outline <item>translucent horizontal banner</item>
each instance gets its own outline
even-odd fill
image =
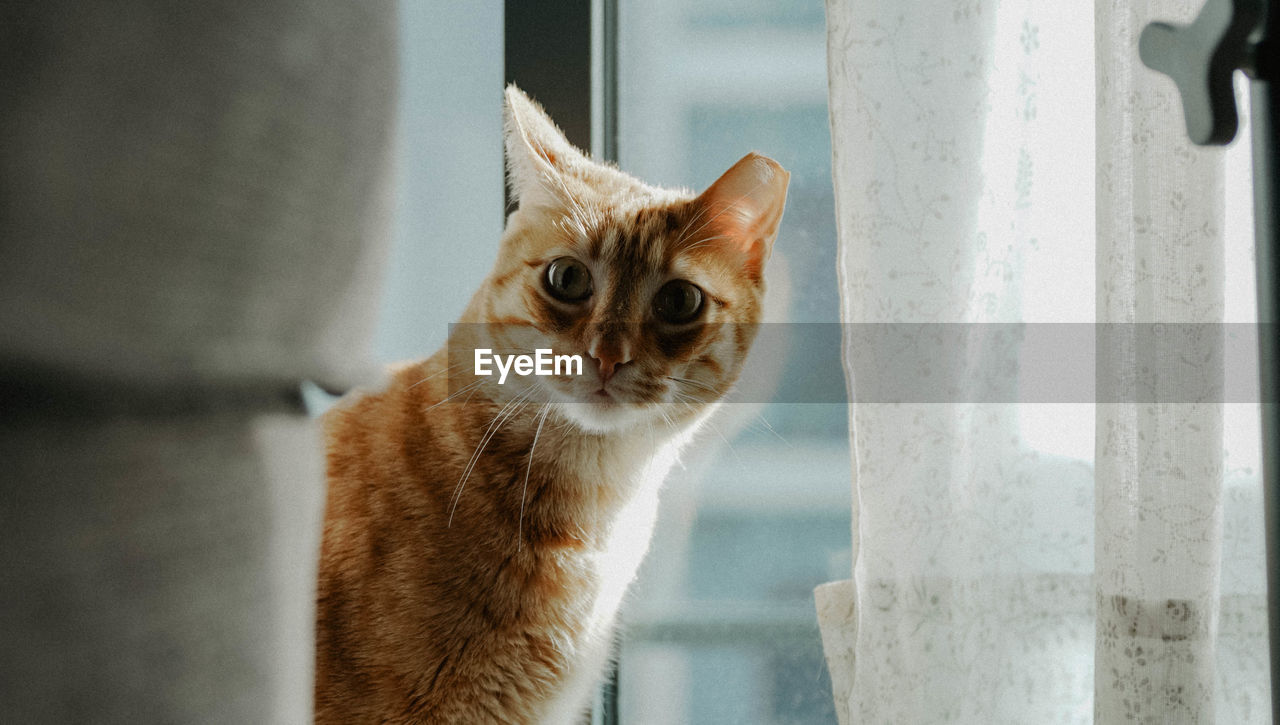
[[[707,324],[661,330],[655,325],[616,325],[609,328],[550,330],[528,325],[451,325],[448,349],[450,398],[481,393],[497,401],[520,395],[570,402],[590,393],[614,392],[619,399],[657,400],[670,391],[670,400],[722,398],[730,403],[881,403],[1240,403],[1277,402],[1260,396],[1257,350],[1259,337],[1278,334],[1275,326],[1241,323],[871,323],[776,323],[748,326]],[[731,386],[742,347],[751,349]]]

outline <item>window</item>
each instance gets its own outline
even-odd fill
[[[768,403],[752,400],[728,404],[686,456],[687,468],[668,479],[654,542],[624,616],[619,679],[619,710],[622,723],[833,723],[835,717],[812,597],[815,585],[847,576],[850,569],[850,467],[845,386],[839,363],[835,234],[826,92],[824,15],[820,0],[736,3],[622,0],[619,7],[618,90],[619,163],[623,169],[651,182],[702,189],[750,150],[770,155],[792,174],[787,207],[770,266],[769,316],[775,323],[828,323],[792,325],[773,400],[798,400],[817,389],[828,403]]]
[[[449,324],[455,321],[493,263],[503,226],[503,165],[501,108],[503,23],[502,4],[492,1],[461,4],[434,2],[400,5],[400,73],[396,194],[392,249],[384,268],[384,292],[374,350],[380,360],[387,363],[428,356],[445,343]]]

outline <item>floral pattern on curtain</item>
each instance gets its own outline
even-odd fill
[[[1224,499],[1224,473],[1222,404],[1110,402],[1085,407],[981,402],[980,383],[998,364],[979,335],[954,364],[939,367],[956,395],[934,403],[857,403],[851,408],[854,487],[852,580],[820,586],[815,594],[841,722],[1264,722],[1269,711],[1266,662],[1248,654],[1250,638],[1265,632],[1265,606],[1253,583],[1228,598],[1222,585]],[[1186,139],[1173,85],[1138,62],[1135,38],[1148,20],[1189,20],[1199,3],[1099,1],[1096,8],[1018,0],[827,0],[828,63],[843,319],[846,323],[1219,322],[1224,308],[1222,150],[1194,148]],[[1098,341],[1099,368],[1138,369],[1147,361],[1127,326]],[[1093,449],[1073,457],[1054,445],[1092,427]],[[1240,541],[1228,530],[1229,549],[1261,558],[1261,540]],[[1241,499],[1248,532],[1261,513],[1252,489]],[[846,335],[846,367],[855,400],[860,376]],[[1163,369],[1164,384],[1176,384],[1178,370]]]

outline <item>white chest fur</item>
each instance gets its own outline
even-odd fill
[[[563,682],[554,697],[549,700],[539,721],[545,725],[569,725],[578,721],[605,669],[618,612],[625,594],[647,552],[655,524],[660,486],[688,435],[658,444],[656,450],[650,446],[643,453],[622,451],[636,456],[631,460],[595,460],[583,465],[598,465],[631,472],[621,480],[614,479],[611,483],[625,488],[627,494],[621,504],[598,523],[606,532],[602,546],[582,553],[577,563],[596,584],[594,595],[584,605],[578,630],[569,634],[573,654]],[[606,472],[585,471],[590,474]]]

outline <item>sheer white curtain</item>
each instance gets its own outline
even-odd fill
[[[1261,567],[1222,578],[1223,556],[1262,561],[1256,475],[1231,491],[1224,487],[1223,405],[1216,402],[1049,404],[983,402],[983,386],[993,374],[1035,380],[1034,370],[992,358],[979,331],[947,367],[947,399],[914,403],[860,402],[853,406],[854,491],[852,580],[821,586],[815,594],[841,722],[1264,722],[1268,716]],[[1082,323],[1221,322],[1224,309],[1223,152],[1189,145],[1172,83],[1140,65],[1136,37],[1148,20],[1190,20],[1200,3],[1098,0],[1097,7],[1023,0],[827,0],[828,64],[843,317],[847,323],[958,323],[1067,322]],[[1098,349],[1101,365],[1134,367],[1133,327],[1115,327],[1123,333]],[[845,360],[856,399],[859,389],[857,334],[848,334]],[[1224,537],[1224,504],[1236,499],[1245,523]]]

